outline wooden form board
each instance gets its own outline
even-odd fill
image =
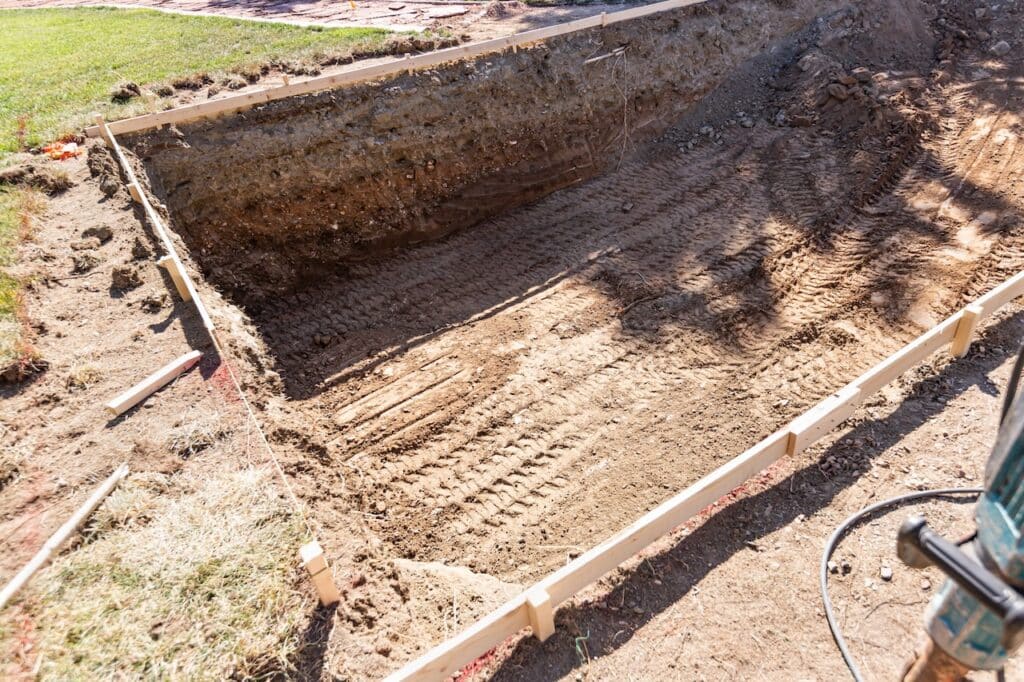
[[[972,335],[979,321],[1010,301],[1024,294],[1024,272],[1021,272],[905,346],[783,428],[650,511],[625,529],[577,558],[481,619],[467,630],[442,643],[386,678],[388,682],[442,680],[526,627],[531,627],[540,640],[550,636],[553,625],[553,608],[558,606],[732,491],[785,455],[798,453],[850,416],[858,405],[865,399],[947,344],[952,352],[961,322],[971,326]]]
[[[141,204],[149,221],[164,247],[171,262],[161,259],[162,263],[172,274],[176,287],[183,287],[189,296],[182,295],[185,301],[192,300],[206,329],[216,344],[215,328],[212,320],[197,293],[193,282],[178,255],[175,247],[160,217],[144,192],[143,192],[132,167],[128,161],[109,126],[97,113],[95,117],[100,135],[112,149],[128,181],[129,189],[134,187],[136,191],[132,193],[133,199]]]
[[[139,116],[109,123],[109,131],[115,135],[136,132],[171,124],[178,124],[245,110],[264,103],[293,96],[302,95],[443,64],[488,53],[524,46],[557,36],[603,26],[702,3],[706,0],[666,0],[661,2],[612,13],[604,13],[560,24],[531,30],[512,35],[468,44],[354,69],[336,74],[292,81],[280,86]],[[92,137],[104,136],[99,125],[86,128],[86,134]]]

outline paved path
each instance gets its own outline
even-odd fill
[[[112,2],[100,0],[0,0],[0,9],[54,7],[97,6],[144,7],[184,13],[207,14],[293,23],[332,26],[378,26],[401,30],[448,29],[476,40],[504,35],[607,11],[622,9],[621,5],[596,4],[583,6],[531,7],[515,2],[500,3],[500,7],[490,7],[484,2],[461,3],[443,0],[309,0],[117,0]]]

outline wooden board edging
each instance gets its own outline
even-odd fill
[[[959,324],[965,318],[973,327],[1009,302],[1024,294],[1024,275],[1022,271],[941,322],[773,434],[645,514],[626,528],[578,557],[479,620],[463,632],[431,649],[387,677],[386,682],[443,680],[494,647],[531,625],[543,631],[536,634],[543,640],[550,635],[549,628],[538,619],[538,606],[544,606],[545,622],[548,614],[543,594],[552,607],[558,606],[731,492],[784,456],[806,448],[848,417],[860,403],[944,346],[952,351]]]
[[[555,25],[529,30],[508,36],[490,39],[403,58],[328,75],[292,81],[287,84],[200,103],[187,105],[160,112],[141,115],[108,123],[109,131],[116,135],[137,132],[170,124],[180,124],[204,118],[242,111],[274,100],[326,90],[436,66],[493,52],[525,46],[558,36],[629,20],[705,2],[705,0],[665,0],[660,2],[611,13],[603,13]],[[103,136],[99,125],[86,127],[85,133],[91,137]]]

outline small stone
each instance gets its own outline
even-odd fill
[[[830,573],[835,574],[839,573],[839,568],[838,564],[834,561],[829,560],[827,564],[828,569]]]
[[[990,50],[994,55],[999,56],[1004,56],[1010,52],[1011,48],[1008,42],[1004,40],[1002,40],[991,46]]]
[[[627,202],[621,206],[621,209],[623,213],[627,213],[631,211],[634,207],[634,203],[629,203]]]
[[[883,565],[880,570],[880,577],[885,581],[891,581],[893,574],[891,567]]]
[[[83,238],[95,237],[101,243],[105,243],[111,239],[113,235],[112,230],[107,226],[96,226],[85,229],[82,234]]]
[[[755,124],[754,120],[747,118],[742,118],[740,121],[740,125],[744,128],[752,128]]]
[[[843,560],[840,565],[841,570],[843,575],[847,575],[852,572],[852,566],[847,560]]]
[[[714,133],[714,128],[710,126],[704,126],[699,129],[699,134],[709,136]]]
[[[827,91],[830,96],[840,101],[844,101],[849,98],[849,93],[846,87],[838,83],[834,83],[827,86]]]
[[[920,582],[920,586],[922,590],[927,591],[931,589],[931,581],[927,578],[923,578]]]
[[[986,8],[982,7],[978,7],[980,8],[976,8],[974,13],[976,18],[981,19],[985,17],[986,13]]]
[[[112,288],[116,290],[128,290],[133,289],[141,285],[142,281],[137,268],[128,265],[115,268],[112,273]]]

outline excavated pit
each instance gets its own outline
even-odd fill
[[[348,547],[355,527],[384,540],[389,556],[464,565],[511,582],[526,582],[551,571],[769,433],[1024,265],[1021,235],[1021,64],[997,60],[973,36],[981,29],[972,6],[905,1],[847,3],[793,2],[714,2],[555,39],[548,43],[364,85],[269,103],[245,113],[127,138],[178,232],[207,279],[247,313],[262,337],[269,365],[282,377],[283,396],[268,413],[273,437],[332,547]],[[356,630],[388,621],[391,597],[380,596]],[[371,570],[342,551],[337,560]]]

